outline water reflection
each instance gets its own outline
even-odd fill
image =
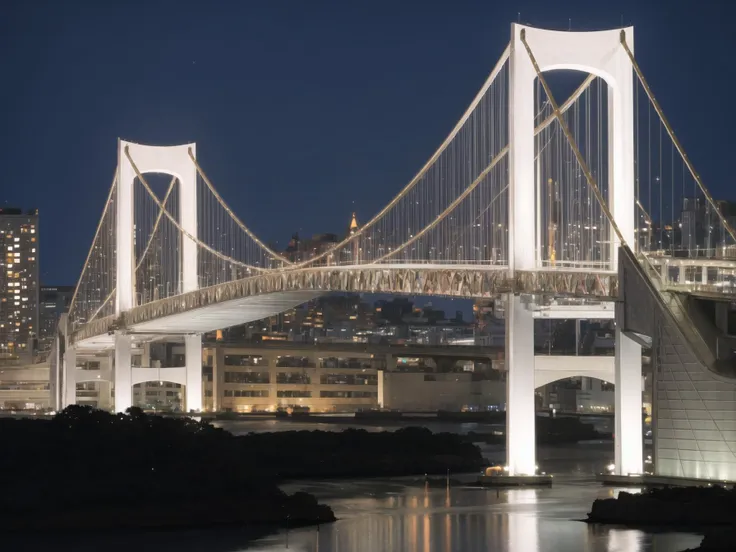
[[[645,551],[674,552],[697,546],[702,538],[696,535],[671,533],[652,534],[637,530],[588,525],[574,520],[584,518],[594,498],[615,495],[620,489],[602,488],[593,481],[561,477],[552,488],[538,489],[489,490],[463,486],[436,488],[395,481],[318,482],[290,485],[289,492],[299,489],[314,493],[334,508],[339,522],[315,528],[307,528],[269,536],[258,540],[243,530],[225,529],[201,531],[169,531],[81,534],[37,537],[32,535],[3,536],[1,548],[18,552],[160,552],[165,549],[183,552],[423,552],[641,552]]]
[[[517,552],[534,551],[539,549],[538,542],[538,528],[536,516],[527,512],[516,513],[503,517],[508,520],[507,543],[509,552]],[[536,490],[530,489],[516,489],[507,491],[506,495],[508,504],[513,505],[521,504],[526,505],[533,505],[536,509],[537,501],[537,494]]]
[[[263,539],[247,550],[270,552],[285,550],[304,552],[475,552],[498,551],[502,552],[613,551],[634,552],[652,550],[659,552],[678,551],[697,545],[702,537],[696,535],[667,533],[649,534],[638,530],[592,526],[573,520],[583,518],[596,497],[605,497],[619,490],[597,487],[595,483],[563,478],[551,489],[517,489],[496,491],[464,487],[445,489],[432,489],[387,483],[377,488],[375,481],[352,483],[336,488],[334,484],[309,485],[305,490],[325,497],[335,510],[340,522],[327,526],[290,532],[288,550],[284,534]],[[366,493],[373,496],[350,498],[349,494],[360,495]]]

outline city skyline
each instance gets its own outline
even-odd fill
[[[277,7],[237,8],[229,19],[253,30],[243,32],[216,10],[200,22],[219,22],[192,33],[196,22],[186,9],[172,14],[159,3],[148,7],[140,38],[122,49],[106,24],[123,25],[128,13],[87,11],[74,18],[57,11],[56,5],[40,11],[16,1],[2,24],[1,43],[12,54],[2,62],[7,76],[21,85],[1,91],[6,105],[14,105],[2,146],[8,182],[32,181],[33,185],[10,186],[2,199],[9,205],[38,206],[47,228],[63,229],[49,233],[42,248],[41,282],[74,285],[85,254],[90,241],[111,177],[116,137],[159,143],[200,142],[199,156],[222,195],[256,234],[284,248],[293,230],[308,235],[344,228],[344,219],[354,210],[365,221],[387,203],[425,161],[489,71],[494,56],[508,39],[509,22],[519,20],[533,24],[569,28],[614,27],[622,22],[636,25],[637,55],[659,99],[672,118],[692,158],[716,196],[726,197],[729,116],[703,117],[685,107],[716,61],[707,60],[688,65],[687,81],[675,64],[703,48],[724,49],[735,41],[731,35],[703,30],[713,24],[707,8],[691,14],[682,1],[667,3],[671,20],[666,33],[655,23],[659,10],[629,3],[612,10],[588,7],[570,23],[561,10],[533,1],[519,7],[490,7],[474,3],[446,15],[440,4],[429,4],[421,15],[399,6],[389,19],[377,17],[379,12],[324,3],[282,11]],[[72,127],[76,138],[72,156],[60,138]],[[118,86],[112,77],[118,73],[130,74],[136,87]],[[52,50],[34,38],[40,33],[56,44]],[[51,89],[57,91],[53,99],[33,95]],[[713,105],[724,91],[708,90]],[[654,63],[662,47],[671,55]],[[139,56],[146,50],[159,52],[152,59]],[[718,6],[720,21],[731,7]],[[707,132],[712,136],[705,142],[696,138]],[[572,1],[566,9],[580,14]],[[436,78],[440,66],[445,78]]]

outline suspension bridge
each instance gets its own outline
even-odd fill
[[[499,297],[505,302],[506,332],[508,466],[512,474],[535,474],[533,320],[539,313],[558,318],[611,318],[616,312],[616,469],[619,474],[642,473],[641,347],[652,348],[655,368],[655,462],[659,474],[736,480],[736,376],[730,372],[732,351],[722,309],[736,296],[736,238],[722,205],[711,196],[679,142],[634,57],[633,28],[584,33],[552,31],[513,24],[509,44],[468,108],[430,159],[382,210],[344,239],[311,258],[293,260],[267,246],[237,216],[211,182],[193,144],[159,148],[120,140],[113,182],[67,316],[62,319],[52,364],[52,393],[60,406],[75,402],[75,383],[99,377],[114,382],[116,411],[131,406],[133,384],[161,378],[185,385],[187,410],[202,409],[201,333],[268,317],[330,291],[437,295],[468,298]],[[143,343],[170,337],[185,340],[185,366],[160,370],[132,366],[132,351]],[[562,69],[583,72],[587,77],[563,102],[555,97],[544,74]],[[92,374],[75,369],[77,356],[107,354],[113,357],[114,370]],[[170,185],[161,195],[146,180],[152,172],[171,175]],[[698,305],[703,298],[717,301],[715,323]]]

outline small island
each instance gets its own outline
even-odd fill
[[[718,486],[708,487],[675,487],[653,488],[639,494],[634,494],[622,491],[617,498],[595,500],[587,519],[588,523],[601,523],[634,526],[676,527],[681,530],[688,530],[705,533],[705,537],[698,551],[732,550],[736,541],[736,489],[729,489]]]
[[[362,430],[347,430],[342,432],[292,431],[235,436],[212,425],[187,418],[170,418],[146,414],[135,407],[117,415],[83,406],[71,406],[50,419],[0,419],[0,438],[5,452],[0,457],[0,470],[6,475],[0,500],[0,531],[91,530],[237,525],[260,531],[330,522],[336,520],[331,509],[303,491],[288,495],[278,487],[285,480],[339,477],[378,477],[470,471],[478,470],[483,462],[479,448],[451,434],[434,434],[423,428],[406,428],[394,432],[372,433]]]

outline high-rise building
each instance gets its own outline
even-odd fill
[[[75,286],[41,286],[40,290],[39,311],[39,329],[38,338],[40,351],[45,351],[51,348],[60,316],[67,311],[74,293]]]
[[[24,212],[20,209],[10,208],[0,208],[0,307],[0,355],[9,358],[32,355],[39,327],[39,312],[38,213],[35,209]]]

